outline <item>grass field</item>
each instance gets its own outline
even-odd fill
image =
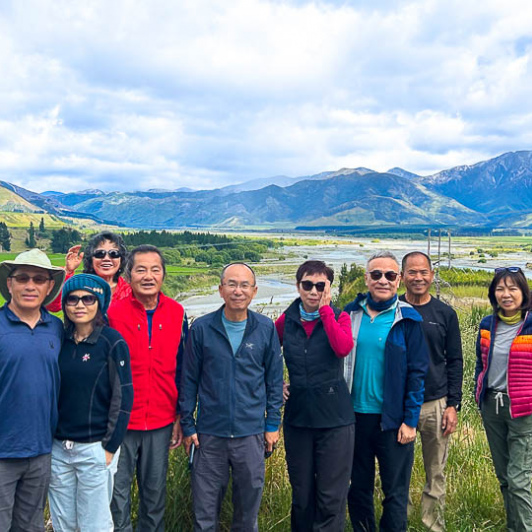
[[[452,437],[447,468],[448,481],[446,519],[448,532],[505,531],[505,519],[502,499],[493,469],[488,446],[472,393],[475,356],[474,351],[478,313],[460,312],[460,317],[465,361],[464,384],[464,399],[457,432]],[[259,519],[259,530],[290,531],[289,518],[291,493],[287,474],[282,443],[272,457],[267,461],[266,480]],[[167,523],[168,531],[186,531],[192,529],[192,521],[189,477],[186,458],[181,448],[172,454],[168,484]],[[411,492],[415,508],[409,520],[409,531],[424,531],[420,520],[419,503],[424,483],[424,474],[418,441],[411,485]],[[220,529],[227,532],[230,528],[231,506],[227,495],[223,508]],[[382,492],[377,480],[376,503],[379,514]],[[345,530],[351,530],[349,522]]]

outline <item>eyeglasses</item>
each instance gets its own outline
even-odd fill
[[[300,286],[306,291],[310,291],[315,287],[318,292],[323,292],[325,288],[326,284],[326,283],[322,281],[317,283],[314,283],[310,281],[306,280],[305,281],[301,281]]]
[[[22,272],[21,274],[8,276],[13,279],[15,279],[17,283],[22,284],[27,284],[31,279],[35,285],[43,285],[47,282],[53,279],[44,275],[39,275],[31,276]]]
[[[522,271],[520,267],[502,267],[498,268],[495,268],[494,272],[497,274],[505,272],[516,273],[521,272],[522,274]]]
[[[380,270],[372,270],[374,271],[366,272],[370,275],[371,279],[376,281],[382,278],[383,274],[387,281],[394,282],[399,275],[399,273],[394,271],[389,271],[383,272]]]
[[[94,305],[97,301],[97,296],[88,294],[83,296],[69,295],[67,296],[65,302],[67,306],[75,306],[81,301],[84,306],[90,306]]]
[[[239,288],[244,291],[246,291],[254,287],[255,285],[256,284],[251,284],[247,282],[239,283],[231,281],[224,283],[223,282],[223,286],[227,286],[230,290],[235,290]]]
[[[112,259],[117,259],[121,258],[121,254],[119,250],[115,249],[106,250],[102,249],[98,249],[93,252],[92,257],[98,259],[103,259],[107,255]]]

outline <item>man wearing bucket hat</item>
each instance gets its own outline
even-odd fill
[[[44,530],[44,510],[50,477],[50,456],[52,445],[52,438],[57,422],[57,403],[59,388],[59,377],[58,358],[63,335],[63,326],[58,318],[50,315],[44,307],[56,297],[61,289],[65,274],[63,269],[52,265],[46,254],[36,248],[20,254],[13,260],[0,263],[0,292],[7,301],[0,311],[0,531],[21,530],[32,532]]]

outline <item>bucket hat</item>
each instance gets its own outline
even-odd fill
[[[12,260],[7,260],[0,263],[0,292],[5,299],[9,301],[11,297],[7,285],[7,279],[13,270],[20,266],[31,266],[41,268],[48,271],[55,283],[50,293],[43,301],[43,307],[52,302],[60,293],[65,277],[65,270],[60,267],[53,266],[47,255],[41,250],[35,248],[21,253]]]

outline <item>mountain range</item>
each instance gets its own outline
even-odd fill
[[[455,167],[429,176],[421,176],[400,168],[379,173],[367,168],[343,169],[295,178],[284,176],[253,180],[218,189],[193,191],[189,189],[124,192],[105,192],[93,189],[70,193],[49,191],[39,194],[0,180],[0,210],[32,210],[66,216],[87,217],[134,228],[158,229],[191,228],[227,228],[242,229],[254,227],[293,228],[298,226],[313,227],[386,226],[400,225],[517,227],[532,228],[532,151],[508,152],[495,158],[472,165]],[[3,200],[2,189],[9,192],[9,201]]]

